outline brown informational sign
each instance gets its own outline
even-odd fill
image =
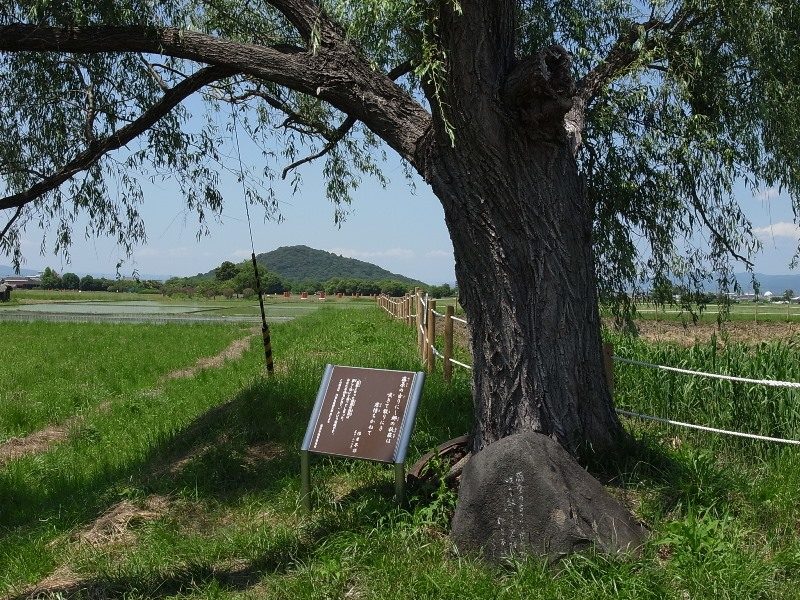
[[[425,374],[415,372],[328,365],[308,427],[302,449],[309,452],[393,463],[403,463]]]

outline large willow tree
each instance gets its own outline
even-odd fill
[[[217,178],[221,168],[238,169],[229,143],[234,116],[264,152],[249,158],[248,197],[271,211],[277,206],[269,184],[276,175],[297,178],[303,161],[322,160],[337,218],[346,212],[350,191],[364,175],[380,177],[378,156],[388,147],[424,179],[441,202],[453,244],[461,299],[470,323],[474,362],[475,450],[516,431],[531,429],[551,435],[572,452],[609,447],[620,429],[603,376],[598,298],[620,295],[637,276],[684,277],[696,282],[712,271],[726,275],[731,259],[746,260],[757,244],[732,192],[738,181],[754,190],[779,185],[797,202],[800,177],[800,13],[795,0],[708,0],[639,2],[580,0],[114,0],[34,0],[3,3],[0,13],[0,173],[5,190],[0,203],[3,251],[20,259],[20,234],[26,226],[51,227],[57,252],[68,248],[76,215],[88,214],[89,234],[112,234],[127,248],[145,237],[139,213],[142,177],[175,179],[201,221],[224,209]],[[183,101],[195,94],[207,109],[191,118]]]

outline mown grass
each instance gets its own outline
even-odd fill
[[[272,329],[278,374],[270,380],[263,376],[258,343],[241,359],[191,379],[171,381],[155,396],[130,392],[125,401],[106,412],[87,413],[84,426],[65,443],[41,456],[20,459],[0,471],[0,591],[11,595],[57,569],[69,570],[80,583],[60,590],[64,596],[148,598],[174,596],[194,598],[676,598],[796,598],[800,575],[800,545],[795,536],[800,516],[800,461],[791,447],[755,453],[752,445],[714,447],[707,437],[687,436],[663,428],[633,427],[634,437],[617,458],[601,457],[602,476],[653,530],[640,557],[609,558],[589,553],[575,556],[551,569],[534,558],[493,567],[455,553],[446,535],[453,496],[412,488],[409,505],[398,509],[392,502],[392,472],[387,467],[364,462],[318,458],[312,466],[315,511],[308,516],[298,508],[299,447],[325,362],[416,370],[415,331],[391,320],[378,310],[342,311],[326,309]],[[428,377],[412,442],[411,461],[434,444],[466,431],[471,413],[467,374],[458,372],[452,386],[446,386],[438,373]],[[122,534],[88,539],[79,535],[94,519],[122,501],[144,508],[152,498],[165,498],[165,511],[129,523]],[[625,396],[624,387],[637,382],[621,378],[617,392],[632,408],[636,395]]]

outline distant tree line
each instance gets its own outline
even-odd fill
[[[158,294],[161,290],[161,282],[154,280],[124,279],[112,279],[87,275],[80,277],[76,273],[68,272],[61,275],[50,267],[46,267],[40,277],[40,287],[44,289],[55,290],[103,291],[116,292],[147,293]]]
[[[162,294],[168,296],[204,297],[212,298],[221,296],[227,298],[240,297],[249,298],[255,296],[257,288],[254,270],[251,262],[244,262],[237,265],[229,261],[225,261],[212,272],[213,276],[202,274],[190,277],[173,277],[162,283],[154,280],[122,279],[111,279],[87,275],[81,278],[72,273],[59,274],[48,266],[41,275],[41,288],[46,289],[123,292]],[[329,295],[337,294],[370,296],[376,294],[387,294],[391,296],[401,296],[413,290],[414,286],[410,283],[394,280],[373,281],[354,278],[333,278],[323,281],[310,279],[292,280],[259,267],[259,278],[263,294],[281,294],[286,291],[294,293],[307,292],[311,294],[323,291]],[[449,284],[435,286],[427,286],[423,289],[432,296],[437,298],[455,295],[455,291]]]
[[[307,292],[311,294],[318,292],[324,292],[329,295],[342,294],[367,296],[384,293],[393,296],[400,296],[414,289],[414,285],[407,282],[387,279],[377,281],[354,278],[331,278],[325,281],[307,278],[298,280],[286,278],[259,266],[259,274],[262,290],[265,294],[281,294],[288,291],[294,293]],[[174,277],[166,281],[163,286],[165,295],[183,294],[189,296],[199,295],[208,297],[221,296],[229,298],[235,296],[250,297],[255,295],[257,288],[254,270],[251,261],[235,264],[229,261],[225,261],[212,271],[213,276],[199,274],[193,277]],[[434,297],[452,296],[455,292],[451,286],[445,284],[440,286],[427,286],[426,291]]]

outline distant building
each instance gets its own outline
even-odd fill
[[[38,287],[42,284],[39,276],[8,276],[0,280],[0,284],[4,284],[9,286],[13,289],[30,289]]]

